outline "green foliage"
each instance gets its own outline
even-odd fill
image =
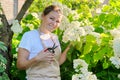
[[[4,51],[8,50],[7,49],[4,43],[0,41],[0,49]]]
[[[9,78],[7,74],[5,72],[7,62],[6,58],[3,57],[2,52],[3,51],[7,51],[7,49],[4,43],[0,41],[0,51],[1,49],[0,56],[0,80],[9,80]]]

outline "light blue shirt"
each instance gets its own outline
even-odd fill
[[[30,55],[29,53],[29,59],[33,58],[34,57],[42,50],[43,50],[43,45],[40,38],[40,34],[39,34],[38,30],[33,30],[29,31],[25,33],[24,34],[19,45],[19,47],[23,48],[29,51]],[[50,38],[46,40],[43,40],[43,41],[47,48],[48,47],[53,46],[53,43]],[[53,38],[55,42],[56,43],[58,43],[55,45],[59,45],[60,50],[61,49],[60,46],[58,39],[58,37],[54,34],[52,34]]]
[[[25,33],[24,34],[19,45],[19,47],[24,48],[30,52],[29,59],[33,58],[34,57],[43,49],[40,38],[39,32],[36,30],[31,30],[33,31],[29,31]]]

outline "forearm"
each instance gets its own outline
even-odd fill
[[[67,53],[70,48],[69,45],[63,52],[60,57],[59,63],[60,65],[64,63],[66,61]]]
[[[33,58],[29,60],[28,58],[29,56],[29,51],[23,48],[19,48],[18,50],[18,54],[17,58],[18,56],[17,61],[17,68],[22,69],[20,70],[25,70],[29,68],[30,67],[32,67],[30,66],[34,64],[37,63],[36,57]]]
[[[17,61],[17,68],[23,70],[25,70],[32,66],[32,65],[37,63],[37,62],[36,58],[33,58],[29,60],[25,60],[19,59]]]

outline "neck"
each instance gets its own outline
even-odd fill
[[[50,32],[44,28],[42,27],[40,27],[38,28],[39,32],[46,34],[49,34]]]

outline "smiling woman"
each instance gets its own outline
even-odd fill
[[[54,5],[49,5],[51,6],[46,7],[41,16],[42,17],[42,21],[40,26],[37,30],[33,30],[25,33],[22,38],[21,43],[20,41],[18,52],[17,67],[20,69],[26,70],[27,76],[27,80],[61,80],[60,75],[60,67],[59,67],[66,59],[66,55],[70,47],[70,44],[61,54],[61,49],[59,41],[57,35],[56,35],[51,32],[58,28],[62,19],[62,13],[59,7]]]
[[[40,29],[41,30],[45,33],[47,33],[51,32],[57,28],[60,24],[62,17],[62,16],[61,12],[59,8],[55,6],[50,6],[45,9],[43,14],[42,15],[42,23]],[[52,9],[53,9],[53,10],[52,11]]]

